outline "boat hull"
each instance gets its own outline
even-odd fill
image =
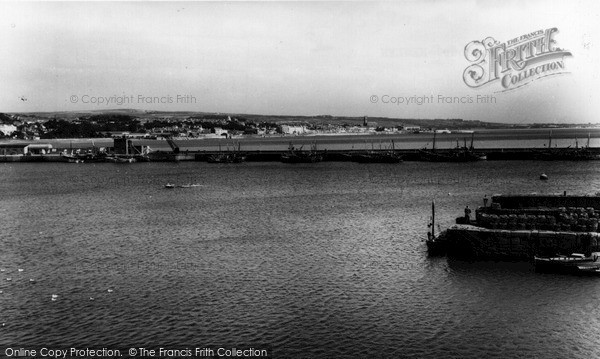
[[[543,257],[534,256],[535,268],[536,272],[553,273],[585,274],[600,274],[600,265],[597,260],[598,256],[586,257],[565,256]]]
[[[398,163],[402,162],[402,158],[400,155],[393,153],[388,154],[361,154],[352,156],[352,161],[360,163]]]

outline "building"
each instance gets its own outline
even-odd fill
[[[214,134],[221,136],[226,136],[228,135],[228,131],[223,129],[220,127],[214,127],[213,130]]]
[[[18,143],[11,143],[9,144],[0,144],[0,156],[4,156],[27,155],[25,156],[34,155],[42,155],[49,154],[57,150],[50,144],[40,144]]]
[[[291,125],[281,125],[281,129],[282,133],[287,134],[302,134],[306,133],[306,128],[305,126]]]
[[[9,136],[13,133],[17,131],[17,127],[13,125],[7,124],[0,124],[0,133],[1,131],[4,135]]]

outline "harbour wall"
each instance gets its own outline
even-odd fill
[[[486,155],[488,161],[527,160],[539,160],[537,152],[526,148],[514,148],[512,149],[497,149],[475,150],[474,153],[478,155]],[[171,155],[169,151],[158,151],[152,160],[157,162],[170,161],[205,161],[212,155],[222,153],[227,151],[209,150],[182,150],[177,156]],[[36,155],[31,156],[15,154],[8,155],[0,155],[0,162],[59,162],[63,161],[58,154]],[[246,160],[252,162],[259,162],[280,161],[281,155],[288,152],[285,150],[261,150],[243,151],[239,151],[246,155]],[[318,151],[323,157],[323,161],[351,161],[351,154],[357,154],[364,153],[365,150],[354,150],[322,150]],[[419,150],[413,149],[398,149],[394,151],[401,155],[404,161],[420,161],[422,157]],[[600,148],[590,148],[590,152],[600,156]],[[451,150],[443,149],[439,149],[436,153],[444,154],[450,153]],[[383,153],[390,150],[372,150],[376,153],[379,152]]]
[[[600,233],[594,232],[562,232],[527,230],[493,230],[467,225],[454,225],[447,230],[445,234],[448,247],[448,254],[454,256],[481,259],[529,261],[536,255],[553,255],[557,254],[586,253],[600,251]]]
[[[537,207],[554,208],[564,207],[593,208],[596,210],[600,210],[600,196],[575,196],[571,195],[567,196],[555,195],[496,195],[492,196],[492,203],[498,203],[502,209],[539,208]]]

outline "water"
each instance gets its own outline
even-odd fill
[[[436,200],[437,218],[442,228],[450,225],[466,205],[480,206],[484,194],[526,192],[600,193],[600,162],[489,162],[466,164],[441,164],[410,162],[394,164],[319,163],[315,164],[247,163],[224,166],[197,162],[117,164],[0,163],[0,270],[0,324],[0,347],[77,347],[109,348],[152,347],[188,348],[209,346],[240,347],[268,347],[277,358],[434,357],[559,357],[582,358],[598,357],[600,338],[600,279],[534,273],[529,263],[474,263],[427,257],[424,242],[431,198]],[[165,183],[198,183],[199,187],[164,189]],[[537,180],[542,171],[551,178],[546,182]]]

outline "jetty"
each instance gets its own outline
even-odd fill
[[[313,159],[321,161],[346,161],[399,163],[403,161],[467,162],[484,160],[493,161],[526,160],[588,161],[600,159],[600,147],[591,147],[589,137],[587,145],[579,146],[577,139],[572,146],[563,141],[562,147],[550,147],[553,143],[544,144],[544,148],[536,147],[489,147],[499,143],[482,141],[475,148],[473,133],[469,145],[466,138],[462,137],[463,144],[458,144],[458,138],[447,135],[444,141],[438,140],[442,134],[433,133],[433,146],[427,145],[428,137],[424,135],[386,136],[311,136],[251,137],[235,139],[185,139],[169,137],[164,140],[134,139],[130,138],[74,139],[29,141],[11,140],[0,144],[0,162],[90,162],[94,160],[101,160],[103,156],[126,158],[133,158],[137,161],[167,162],[180,161],[229,162],[233,163],[270,161],[279,162],[292,154],[288,145],[292,141],[295,148],[294,153],[310,152]],[[358,148],[361,141],[371,143],[370,149]],[[381,147],[386,143],[392,143],[391,149],[387,146]],[[378,142],[380,148],[376,148],[374,142]],[[234,148],[225,152],[223,148]],[[234,160],[230,159],[235,152]]]
[[[600,196],[578,195],[568,195],[564,193],[553,195],[493,195],[490,206],[478,207],[475,212],[475,218],[471,218],[465,209],[465,216],[458,217],[455,224],[439,235],[427,240],[429,248],[437,254],[441,252],[450,256],[498,260],[523,260],[530,261],[539,256],[554,256],[560,254],[583,253],[589,256],[595,252],[600,252],[600,234],[597,229],[600,218]]]

